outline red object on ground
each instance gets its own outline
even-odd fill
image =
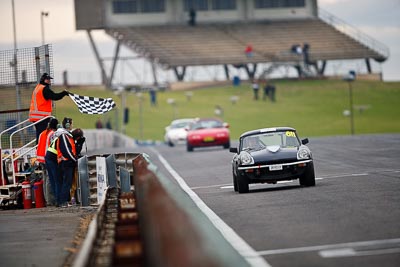
[[[43,180],[38,181],[40,182],[35,182],[34,185],[35,202],[35,206],[36,208],[40,208],[45,207],[45,202],[43,186]]]
[[[32,198],[31,189],[31,185],[29,181],[24,181],[23,183],[22,181],[22,185],[23,203],[24,209],[31,209],[32,207]]]

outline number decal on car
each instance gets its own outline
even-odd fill
[[[291,137],[296,137],[295,132],[291,131],[286,131],[286,136]]]

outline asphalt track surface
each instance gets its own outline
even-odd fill
[[[215,213],[263,258],[273,267],[282,266],[400,266],[400,134],[375,135],[311,138],[309,146],[313,152],[317,183],[315,187],[306,188],[298,186],[298,181],[273,185],[256,185],[250,187],[250,192],[246,194],[239,194],[233,191],[231,168],[232,154],[222,147],[197,149],[190,153],[182,146],[171,148],[165,145],[144,147],[139,147],[130,152],[143,152],[149,154],[153,162],[164,175],[175,182],[177,174],[200,198]],[[72,244],[81,218],[96,211],[92,209],[72,208],[47,208],[43,209],[0,211],[0,266],[60,266],[64,263]],[[105,152],[110,153],[124,152],[123,148]]]
[[[143,152],[147,153],[162,173],[174,180],[175,178],[171,171],[184,180],[187,184],[201,199],[211,209],[263,258],[272,266],[400,266],[400,134],[370,135],[310,138],[309,146],[313,153],[316,176],[316,187],[300,187],[298,181],[280,183],[276,185],[250,185],[250,193],[240,194],[233,192],[231,166],[232,153],[219,147],[195,149],[194,152],[186,152],[185,146],[178,146],[171,148],[167,146],[144,147],[138,148]]]

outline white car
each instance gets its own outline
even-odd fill
[[[189,118],[183,118],[185,119],[181,119],[173,120],[170,125],[165,128],[165,134],[164,138],[166,143],[171,147],[178,144],[186,144],[187,130],[184,128],[195,121],[196,120]]]

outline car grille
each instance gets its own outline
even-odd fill
[[[293,179],[297,178],[304,173],[306,167],[300,167],[296,165],[290,165],[286,166],[282,166],[282,170],[278,170],[270,171],[269,168],[263,168],[247,170],[244,173],[248,178],[258,180],[278,180]],[[282,164],[282,161],[278,162]],[[273,164],[270,161],[269,164]],[[279,163],[274,163],[277,164]]]

